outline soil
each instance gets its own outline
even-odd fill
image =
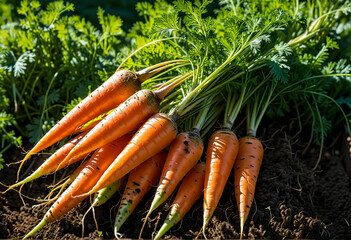
[[[298,137],[290,136],[283,128],[274,133],[261,132],[265,150],[265,154],[257,184],[254,202],[244,230],[246,239],[351,239],[351,195],[350,180],[345,167],[343,151],[339,142],[323,152],[322,158],[317,168],[313,170],[318,158],[319,148],[311,148],[303,154],[307,144]],[[69,174],[74,168],[74,166],[24,185],[21,193],[33,199],[23,198],[23,202],[18,193],[12,190],[0,195],[0,238],[21,238],[33,228],[44,215],[50,204],[35,207],[49,192],[48,186],[58,181]],[[109,202],[102,206],[95,208],[94,213],[90,212],[85,217],[83,234],[81,221],[89,206],[89,198],[56,222],[48,224],[36,233],[32,238],[41,239],[57,239],[100,238],[109,239],[114,238],[113,231],[113,221],[120,195],[116,194]],[[231,175],[220,202],[205,232],[206,238],[217,239],[232,239],[239,238],[239,219],[234,194],[233,175]],[[171,229],[163,238],[167,239],[194,239],[199,233],[202,223],[202,203],[200,199],[182,221]],[[122,238],[137,238],[150,203],[153,192],[149,192],[121,228]],[[167,214],[171,202],[169,201],[151,215],[143,232],[143,237],[151,238],[153,233],[158,230]],[[10,164],[0,171],[0,182],[9,185],[15,182],[18,164]],[[26,176],[40,165],[44,160],[46,156],[39,155],[32,158],[24,164],[22,175]],[[6,163],[14,163],[22,159],[23,155],[21,149],[14,149],[12,155],[7,157]],[[4,191],[7,187],[1,186],[0,191]],[[32,146],[24,146],[25,150]],[[95,225],[94,216],[98,225]],[[203,234],[198,237],[204,238]]]

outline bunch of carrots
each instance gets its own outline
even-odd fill
[[[203,196],[203,221],[201,233],[206,237],[206,229],[222,195],[231,172],[234,171],[234,189],[240,221],[240,236],[244,236],[244,227],[252,205],[265,148],[257,135],[257,130],[270,105],[279,97],[283,97],[295,86],[281,85],[271,74],[267,59],[275,54],[281,54],[276,46],[266,51],[267,57],[258,58],[255,54],[247,55],[251,64],[242,72],[242,66],[236,65],[236,61],[266,34],[276,31],[275,24],[268,24],[266,28],[248,35],[246,41],[239,47],[234,46],[227,58],[212,71],[203,68],[202,64],[185,58],[163,62],[136,72],[125,69],[120,69],[124,62],[110,78],[83,100],[66,115],[26,154],[19,168],[17,178],[24,163],[33,155],[65,139],[69,140],[28,177],[10,186],[8,190],[18,187],[22,188],[24,184],[78,162],[82,163],[65,182],[55,187],[52,192],[59,191],[56,196],[48,199],[47,203],[54,202],[39,224],[23,238],[28,238],[49,222],[54,222],[89,196],[95,194],[91,209],[104,203],[117,191],[124,189],[115,218],[114,233],[118,239],[121,235],[122,225],[148,192],[156,186],[155,194],[141,230],[140,239],[149,215],[174,194],[175,196],[167,218],[154,238],[159,239],[172,227],[177,224],[198,200]],[[288,42],[286,46],[292,49],[317,34],[317,25],[323,21],[324,17],[317,21],[304,33]],[[239,115],[247,120],[246,135],[238,138],[234,130],[236,121]],[[152,84],[153,90],[142,87],[145,82]],[[126,60],[141,50],[140,48],[130,55]],[[205,49],[204,59],[208,58],[208,51]],[[154,45],[166,39],[153,41]],[[163,75],[167,75],[166,81],[161,80]]]
[[[8,190],[18,187],[22,188],[24,184],[45,175],[59,170],[79,161],[81,165],[73,172],[65,182],[53,189],[61,191],[47,202],[54,202],[40,223],[23,238],[28,238],[46,224],[55,221],[75,207],[91,194],[96,194],[91,208],[98,206],[107,201],[120,188],[122,179],[128,178],[117,212],[114,230],[116,237],[120,236],[120,228],[144,196],[153,186],[157,185],[156,193],[144,222],[152,212],[168,199],[180,184],[169,215],[156,237],[160,238],[169,229],[183,218],[204,192],[204,229],[215,210],[237,156],[241,158],[257,155],[257,163],[242,161],[241,167],[243,177],[251,171],[247,166],[257,165],[251,178],[256,179],[263,154],[263,148],[258,139],[239,140],[245,144],[250,143],[253,148],[239,152],[239,141],[231,129],[234,117],[229,115],[239,108],[232,108],[235,98],[229,99],[224,112],[227,120],[222,129],[213,133],[209,141],[206,154],[204,147],[205,137],[217,121],[224,109],[222,105],[223,98],[217,95],[207,99],[199,97],[197,113],[189,122],[189,131],[178,132],[177,119],[195,106],[189,103],[196,89],[189,93],[188,97],[169,114],[159,112],[161,101],[175,88],[193,76],[191,72],[171,79],[167,82],[157,86],[156,90],[141,89],[140,83],[172,66],[184,64],[184,60],[176,60],[158,64],[136,73],[128,70],[119,70],[68,113],[29,151],[21,163],[18,174],[23,164],[30,156],[39,152],[66,138],[72,138],[47,159],[39,168],[26,178],[10,186]],[[254,189],[249,189],[250,182],[240,182],[241,188],[236,188],[237,195],[248,195],[249,192],[254,193]],[[246,220],[251,202],[245,202],[245,210],[242,223]],[[202,155],[206,155],[206,161],[202,160]]]

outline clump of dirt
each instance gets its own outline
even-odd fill
[[[251,226],[249,228],[248,235],[248,239],[264,239],[265,233],[266,235],[266,230],[263,229],[263,225],[259,225],[259,226],[260,227],[256,228],[254,223],[252,220],[250,223]]]
[[[299,239],[302,238],[312,231],[325,231],[327,226],[318,219],[310,217],[307,217],[301,212],[292,216],[292,209],[283,204],[280,206],[281,214],[282,221],[279,221],[274,217],[270,219],[270,227],[284,239],[289,238]]]

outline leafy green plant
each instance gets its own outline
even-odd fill
[[[83,98],[89,93],[89,89],[94,89],[114,71],[123,56],[123,52],[119,51],[122,45],[121,39],[124,35],[121,18],[107,14],[101,8],[97,9],[97,16],[100,26],[96,27],[82,18],[68,13],[74,11],[74,4],[61,1],[50,2],[44,9],[39,1],[33,1],[23,0],[16,12],[21,16],[17,21],[5,20],[0,31],[0,92],[2,100],[1,111],[6,116],[11,116],[11,122],[7,118],[1,119],[2,133],[0,141],[4,144],[19,146],[20,142],[18,135],[23,136],[32,143],[36,142],[56,121],[62,117],[61,113],[69,101],[78,98]]]

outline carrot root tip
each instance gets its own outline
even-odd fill
[[[245,221],[244,217],[241,217],[240,222],[240,240],[242,239],[243,235],[243,233]]]
[[[124,208],[119,209],[119,211],[117,212],[121,213],[117,215],[115,221],[114,230],[115,234],[118,233],[118,232],[123,224],[129,216],[130,215],[130,211],[129,210],[131,205],[132,204],[128,203],[127,204],[122,207]],[[117,236],[116,237],[117,239]]]
[[[124,238],[123,234],[119,233],[120,232],[115,232],[114,234],[116,238],[116,239],[120,239]]]
[[[48,223],[48,222],[45,218],[40,221],[42,222],[39,222],[26,236],[22,239],[26,239],[42,228],[42,227]]]
[[[171,214],[169,214],[164,223],[161,227],[154,239],[154,240],[159,239],[172,227],[175,225],[180,217],[179,211],[172,215]]]

